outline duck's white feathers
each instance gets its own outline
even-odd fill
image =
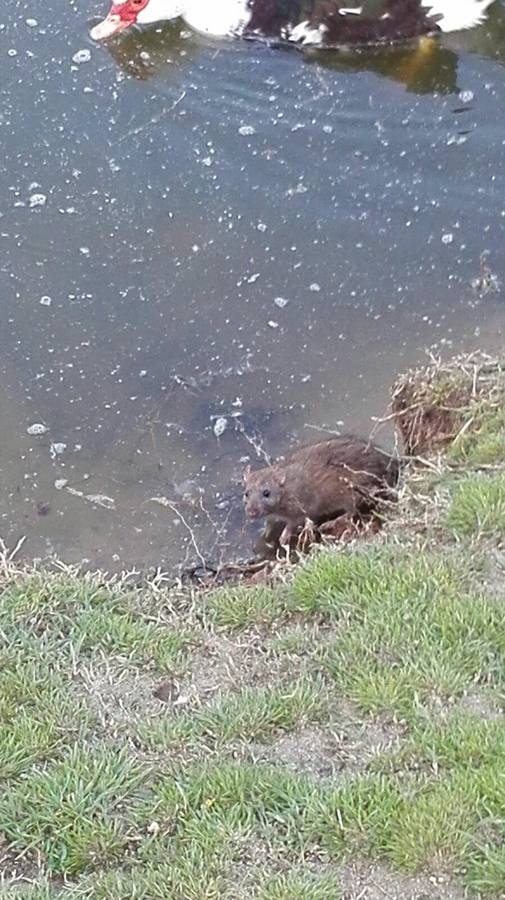
[[[422,0],[421,5],[427,9],[429,16],[435,19],[440,30],[444,32],[451,32],[469,29],[477,26],[483,23],[486,17],[486,12],[495,0]]]

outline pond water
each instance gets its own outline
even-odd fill
[[[261,465],[263,451],[275,457],[297,443],[315,440],[320,429],[370,431],[372,416],[384,414],[394,373],[425,360],[427,348],[444,355],[476,347],[494,351],[503,345],[505,294],[493,292],[480,296],[472,287],[484,250],[497,277],[505,277],[503,251],[505,216],[505,9],[498,0],[485,27],[414,48],[359,54],[303,55],[252,43],[212,43],[182,30],[181,22],[128,34],[107,46],[92,45],[88,29],[105,11],[105,1],[5,0],[0,15],[1,157],[0,164],[0,417],[0,534],[9,547],[25,536],[24,558],[51,557],[108,568],[188,565],[202,553],[213,560],[250,552],[251,538],[241,512],[241,472],[246,461]]]

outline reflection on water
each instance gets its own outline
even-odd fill
[[[63,0],[49,0],[34,25],[28,0],[7,0],[0,25],[0,76],[3,84],[0,231],[2,441],[0,446],[1,534],[11,544],[24,534],[26,556],[56,555],[106,566],[174,564],[199,558],[196,546],[214,558],[247,552],[251,539],[240,509],[240,474],[246,461],[261,462],[260,445],[273,456],[327,428],[370,429],[370,416],[384,411],[393,373],[422,359],[427,346],[444,353],[477,346],[500,348],[505,315],[502,294],[476,295],[471,287],[483,249],[498,277],[503,277],[504,172],[502,103],[505,49],[505,13],[498,2],[486,27],[415,47],[356,54],[302,55],[251,43],[208,43],[173,24],[130,34],[104,48],[92,45],[86,36],[92,16],[103,11],[99,0],[82,13]],[[26,432],[35,423],[48,429],[38,436]]]

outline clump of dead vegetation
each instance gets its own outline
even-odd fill
[[[432,358],[428,365],[410,370],[399,376],[393,386],[391,406],[393,417],[406,454],[413,456],[439,452],[449,446],[468,443],[469,438],[474,444],[478,439],[481,428],[488,426],[490,415],[504,416],[505,386],[505,361],[493,358],[481,352],[475,352],[457,357],[447,362]]]
[[[434,546],[446,541],[448,524],[459,536],[469,536],[478,543],[486,535],[499,536],[504,521],[505,487],[503,472],[505,465],[505,361],[477,351],[445,361],[433,358],[424,366],[411,370],[397,377],[392,389],[390,420],[394,422],[397,439],[403,449],[405,465],[398,507],[389,511],[387,518],[389,535],[401,535],[402,541],[422,535]]]

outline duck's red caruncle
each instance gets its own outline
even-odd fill
[[[117,3],[113,3],[107,17],[90,31],[92,39],[99,41],[106,39],[136,23],[138,15],[148,4],[151,0],[124,0],[124,2]]]

